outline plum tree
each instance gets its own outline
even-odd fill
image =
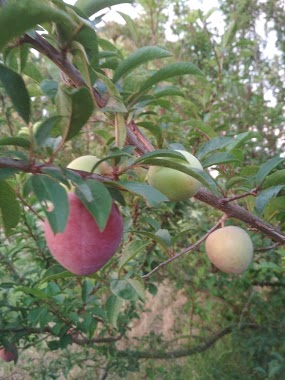
[[[171,201],[179,201],[186,200],[195,195],[199,190],[201,186],[200,182],[191,176],[187,174],[171,168],[156,166],[150,166],[148,173],[148,181],[150,185],[154,187],[166,196]],[[187,159],[188,163],[184,161],[180,160],[172,159],[176,162],[178,162],[190,168],[196,168],[202,170],[204,169],[198,159],[187,151],[177,150],[179,152]]]
[[[16,359],[18,354],[17,353],[17,348],[14,343],[13,345],[12,343],[11,348],[12,349],[4,348],[0,349],[0,357],[3,361],[8,362],[10,362]]]
[[[239,274],[243,273],[247,269],[251,262],[253,257],[253,244],[248,234],[242,228],[235,226],[227,226],[211,233],[207,238],[205,244],[206,252],[210,260],[217,268],[226,273]]]
[[[101,232],[94,218],[74,192],[70,191],[68,195],[70,211],[65,231],[61,233],[54,234],[47,219],[44,224],[46,242],[52,255],[60,264],[71,272],[78,275],[88,275],[94,273],[104,266],[115,253],[119,246],[122,238],[123,230],[123,220],[120,212],[117,206],[113,202],[111,210],[105,229]],[[99,160],[96,156],[87,155],[74,159],[68,166],[68,168],[92,172],[95,165]],[[100,164],[94,172],[100,173],[105,170],[110,170],[111,168],[107,163],[103,162],[104,165]]]
[[[75,193],[69,192],[68,195],[70,207],[70,212],[65,230],[63,233],[54,234],[47,220],[45,221],[44,225],[46,242],[52,255],[60,264],[71,272],[78,275],[88,275],[94,273],[104,266],[115,253],[119,246],[122,238],[123,230],[123,220],[120,212],[117,206],[113,203],[110,215],[104,230],[100,231],[98,226],[93,217]]]

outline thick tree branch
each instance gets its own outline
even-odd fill
[[[278,229],[249,212],[243,208],[235,204],[229,202],[225,202],[223,198],[219,198],[209,191],[205,189],[201,189],[195,196],[195,198],[219,210],[227,215],[228,217],[237,219],[260,231],[273,240],[283,245],[285,244],[285,235]],[[43,169],[47,167],[57,168],[59,171],[62,170],[54,165],[34,163],[4,157],[0,157],[0,168],[13,168],[18,170],[35,174],[43,173]],[[111,178],[102,176],[97,174],[92,174],[82,171],[75,171],[78,173],[84,178],[92,178],[101,181],[111,181]]]
[[[206,351],[208,349],[212,346],[219,340],[225,336],[237,330],[238,331],[246,329],[256,329],[262,327],[255,324],[244,324],[238,328],[235,326],[229,326],[215,334],[209,338],[205,340],[205,342],[195,346],[191,348],[187,348],[168,352],[151,350],[145,351],[123,350],[117,352],[117,356],[122,357],[130,357],[138,359],[174,359],[189,356]]]
[[[35,328],[37,327],[23,326],[25,327],[5,328],[0,328],[0,332],[1,334],[6,333],[20,333],[35,334],[39,334],[46,333],[56,337],[49,326],[47,326],[43,328]],[[121,335],[105,337],[100,337],[102,338],[97,337],[89,339],[84,337],[80,338],[79,339],[74,332],[74,334],[70,334],[72,337],[73,342],[79,345],[86,345],[94,343],[99,344],[113,343],[116,342],[122,338],[122,336]]]
[[[228,202],[224,202],[224,198],[219,198],[209,191],[205,189],[201,189],[195,197],[197,199],[225,213],[228,217],[237,219],[262,232],[273,240],[284,245],[285,243],[285,235],[280,231],[278,229],[267,223],[263,220],[252,214],[243,208],[238,205]]]

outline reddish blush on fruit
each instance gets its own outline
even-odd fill
[[[78,197],[74,193],[70,192],[68,196],[70,208],[70,212],[65,230],[63,233],[54,234],[47,220],[45,221],[44,225],[46,242],[51,253],[56,260],[64,267],[71,272],[78,275],[89,275],[99,270],[108,262],[118,249],[123,235],[123,219],[117,206],[113,203],[110,215],[104,230],[100,231],[98,226],[93,217]]]
[[[17,357],[17,347],[13,344],[12,343],[11,349],[5,348],[0,349],[0,357],[3,361],[8,362],[14,361]]]

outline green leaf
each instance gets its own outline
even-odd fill
[[[132,193],[142,196],[150,206],[157,207],[162,202],[164,202],[168,200],[168,198],[164,196],[164,195],[154,188],[150,186],[147,184],[137,182],[129,181],[117,181],[114,185],[123,190],[126,190]]]
[[[118,15],[119,13],[122,18],[123,18],[126,23],[126,24],[130,31],[133,38],[137,45],[138,39],[138,33],[136,24],[134,20],[128,15],[124,13],[117,11]]]
[[[184,124],[187,125],[188,125],[193,128],[200,132],[208,138],[210,139],[216,137],[217,137],[217,133],[212,127],[201,120],[191,119]]]
[[[157,243],[164,249],[166,253],[169,253],[169,246],[165,241],[165,240],[158,235],[151,232],[145,231],[135,231],[136,234],[148,237],[149,238]]]
[[[17,288],[16,291],[20,291],[33,296],[41,300],[41,299],[45,299],[49,297],[40,289],[34,288],[36,287],[30,288],[25,286],[21,286]]]
[[[219,153],[214,153],[208,157],[204,160],[201,161],[203,167],[207,167],[215,165],[223,164],[228,163],[237,162],[239,161],[236,157],[229,153],[225,152],[221,152]]]
[[[262,188],[265,189],[275,186],[280,185],[285,185],[285,169],[281,169],[283,170],[278,170],[270,175],[266,178],[262,185]]]
[[[284,158],[283,158],[278,155],[272,158],[262,165],[256,175],[256,183],[257,185],[261,185],[261,184],[269,173],[282,162],[284,161]]]
[[[75,6],[81,10],[88,16],[90,16],[102,10],[103,9],[110,7],[114,5],[126,3],[131,3],[134,1],[132,0],[83,0],[77,0],[75,4]]]
[[[261,137],[259,133],[248,131],[250,132],[244,132],[239,134],[235,136],[232,142],[228,145],[227,146],[227,151],[231,151],[239,147],[244,147],[246,142],[247,141],[253,138],[259,138]]]
[[[174,86],[166,86],[163,88],[159,89],[155,91],[153,95],[157,98],[157,99],[162,97],[171,96],[171,97],[176,96],[185,97],[184,93],[176,87]]]
[[[141,87],[138,93],[139,96],[151,89],[154,85],[162,81],[166,81],[175,77],[184,75],[205,76],[199,68],[193,64],[189,62],[179,62],[177,63],[173,63],[166,66],[154,73],[151,77],[147,79]],[[133,96],[137,98],[137,95]]]
[[[123,279],[113,279],[110,284],[110,288],[113,294],[125,300],[137,300],[137,299],[140,295],[137,291],[136,287],[127,280]]]
[[[109,97],[107,101],[107,103],[104,108],[101,109],[101,112],[120,112],[124,113],[127,112],[127,109],[123,102],[120,94],[117,88],[111,80],[106,76],[97,72],[96,73],[96,74],[100,80],[104,83],[107,88],[109,93]]]
[[[58,89],[58,83],[57,81],[45,79],[40,84],[41,89],[43,93],[49,97],[50,99],[54,99],[57,93]]]
[[[133,279],[129,278],[128,280],[127,278],[128,283],[133,287],[141,300],[144,301],[145,297],[145,290],[144,283],[141,281],[137,279]]]
[[[40,203],[44,203],[48,201],[52,202],[53,206],[53,209],[49,211],[46,209],[44,210],[48,219],[50,225],[54,234],[64,231],[66,226],[69,213],[69,206],[67,194],[65,189],[58,182],[51,178],[46,175],[32,175],[28,181],[32,190]]]
[[[157,143],[157,145],[161,145],[163,141],[163,136],[161,127],[159,124],[145,121],[141,122],[138,122],[137,125],[142,127],[146,129],[151,132],[156,139]]]
[[[26,75],[33,79],[36,83],[40,84],[43,80],[43,78],[42,74],[38,68],[35,64],[29,61],[27,65],[24,67],[23,72]]]
[[[33,28],[38,24],[55,21],[66,23],[66,22],[70,23],[72,21],[66,13],[61,11],[55,7],[50,7],[41,1],[35,0],[23,0],[19,1],[14,1],[10,2],[1,9],[0,16],[0,50],[11,40],[22,35],[25,32]]]
[[[29,140],[25,138],[15,136],[17,137],[8,137],[0,139],[0,146],[4,146],[5,145],[10,146],[8,145],[18,146],[28,150],[31,148],[31,144]]]
[[[268,202],[273,198],[276,197],[281,190],[284,186],[282,185],[278,185],[280,186],[270,187],[270,188],[263,191],[256,197],[256,208],[257,212],[261,214],[263,211]]]
[[[84,26],[76,36],[76,39],[84,48],[88,57],[91,67],[98,67],[99,63],[98,56],[98,46],[97,35],[94,29],[86,26]]]
[[[49,146],[48,142],[52,129],[57,125],[61,118],[60,116],[53,116],[44,121],[38,126],[34,132],[34,136],[36,143],[37,146],[40,147]]]
[[[81,129],[85,124],[87,122],[93,111],[93,100],[90,93],[88,88],[84,87],[78,88],[71,88],[66,85],[61,83],[56,97],[59,115],[62,116],[61,127],[63,128],[64,138],[65,140],[69,140],[79,133]]]
[[[116,328],[117,328],[117,323],[118,317],[122,307],[123,303],[124,302],[122,298],[118,297],[115,295],[111,295],[107,300],[105,305],[106,311],[107,316],[111,324]]]
[[[16,110],[26,123],[28,124],[30,119],[30,97],[26,88],[25,82],[19,74],[7,67],[0,63],[0,79]],[[0,13],[0,26],[1,24],[1,11]],[[0,39],[1,37],[1,31],[0,32]],[[1,25],[0,29],[1,30]]]
[[[131,241],[128,245],[124,247],[122,254],[119,261],[119,269],[120,269],[125,266],[128,262],[134,258],[150,244],[150,242],[146,242],[146,243],[140,240],[134,240],[136,241]]]
[[[197,158],[200,160],[205,156],[210,153],[216,150],[221,149],[222,149],[233,141],[233,138],[229,137],[216,137],[202,145],[202,146],[197,153]]]
[[[111,211],[112,205],[112,199],[109,192],[103,184],[94,180],[90,179],[85,181],[84,180],[84,185],[80,185],[76,187],[76,194],[84,204],[96,221],[101,232],[105,229]]]
[[[185,162],[187,162],[187,160],[184,155],[181,154],[181,153],[174,150],[160,149],[161,150],[156,150],[145,154],[138,159],[136,160],[134,164],[142,163],[146,163],[150,158],[162,158],[160,157],[172,158],[181,160]]]
[[[122,113],[116,113],[115,116],[115,134],[116,146],[121,149],[124,147],[127,135],[127,131],[126,122],[124,116],[123,117]]]
[[[0,219],[4,226],[6,236],[8,236],[12,233],[12,229],[17,226],[20,219],[20,207],[14,190],[8,183],[4,181],[0,181]]]
[[[115,83],[122,77],[128,74],[132,71],[139,66],[144,64],[149,61],[161,58],[172,56],[173,54],[164,49],[160,48],[156,46],[145,46],[138,49],[134,52],[120,64],[115,71],[113,78],[113,82]]]
[[[74,274],[68,271],[60,265],[58,264],[56,264],[54,265],[48,269],[46,271],[43,276],[43,277],[40,282],[43,283],[48,282],[46,283],[53,281],[67,278],[74,277]]]
[[[279,196],[279,197],[272,199],[269,201],[265,209],[264,216],[267,221],[269,221],[281,213],[285,213],[285,196]]]
[[[6,179],[19,172],[19,170],[14,168],[0,168],[0,181],[2,181]]]
[[[86,303],[88,302],[88,299],[90,294],[94,287],[90,279],[86,278],[83,281],[82,287],[81,290],[81,297],[83,302]]]

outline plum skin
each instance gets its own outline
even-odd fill
[[[97,163],[100,159],[97,157],[93,155],[86,155],[77,158],[72,161],[68,164],[67,168],[76,170],[80,170],[92,173],[92,170]],[[96,167],[94,173],[103,175],[107,175],[111,173],[112,173],[112,169],[110,165],[107,162],[103,161]]]
[[[65,231],[61,233],[54,234],[47,219],[44,223],[45,237],[49,249],[54,258],[64,267],[71,272],[78,275],[89,275],[99,270],[107,263],[117,250],[120,244],[123,233],[123,219],[117,206],[113,203],[111,211],[105,229],[101,232],[93,217],[75,193],[70,192],[68,195],[70,211]]]
[[[150,166],[148,173],[148,180],[149,184],[158,190],[163,194],[171,201],[180,201],[187,200],[196,194],[199,190],[201,186],[200,182],[191,176],[187,174],[171,168],[156,166]],[[202,170],[204,169],[198,159],[187,151],[177,150],[177,151],[184,155],[188,162],[180,160],[172,159],[174,161],[184,165],[190,168],[196,168]]]
[[[0,349],[0,357],[3,361],[8,362],[14,361],[17,357],[17,349],[15,345],[13,343],[12,345],[12,350],[7,349],[3,347],[4,348]]]
[[[216,230],[207,237],[205,244],[206,252],[211,262],[219,269],[223,272],[231,274],[241,274],[248,268],[253,258],[253,245],[248,233],[241,228],[236,226],[228,226]]]

